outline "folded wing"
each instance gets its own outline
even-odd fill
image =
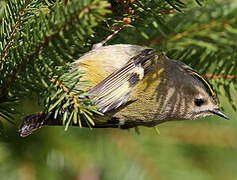
[[[114,110],[118,108],[128,102],[131,94],[136,87],[137,84],[142,81],[145,75],[149,70],[153,63],[154,58],[156,55],[155,51],[151,49],[145,49],[139,54],[133,57],[125,64],[119,69],[115,71],[89,91],[90,94],[98,94],[96,104],[99,106],[98,111],[105,113],[109,111]]]

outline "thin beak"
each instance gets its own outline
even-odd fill
[[[218,109],[217,109],[210,111],[210,112],[219,116],[228,120],[229,120],[229,117],[227,116]]]

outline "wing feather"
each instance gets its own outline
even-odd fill
[[[156,54],[154,50],[150,49],[146,49],[142,51],[141,52],[141,53],[136,56],[135,56],[128,60],[126,64],[125,64],[119,69],[115,71],[102,81],[89,91],[89,93],[98,95],[97,98],[96,104],[98,105],[98,111],[105,113],[107,112],[118,108],[129,101],[130,96],[137,84],[143,79],[144,75],[148,70],[151,65],[152,67],[152,59],[153,61]]]

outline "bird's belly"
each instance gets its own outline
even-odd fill
[[[150,96],[144,93],[142,97],[138,97],[135,101],[130,104],[126,105],[117,111],[114,115],[114,117],[118,117],[120,119],[120,123],[122,128],[127,128],[134,127],[139,125],[148,126],[154,126],[160,123],[165,121],[166,117],[166,113],[161,111],[161,106],[159,102],[159,97],[158,100],[155,94],[154,94]]]

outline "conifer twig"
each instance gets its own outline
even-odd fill
[[[50,77],[48,78],[50,78],[52,83],[56,84],[58,86],[62,89],[63,89],[64,92],[69,95],[69,97],[73,100],[74,104],[78,107],[80,106],[78,102],[78,98],[80,98],[78,96],[73,94],[73,93],[69,91],[69,88],[64,85],[63,85],[62,81],[59,81],[54,78]]]
[[[59,27],[55,33],[45,38],[44,42],[40,43],[35,49],[34,53],[31,54],[27,56],[25,60],[24,60],[17,66],[15,71],[9,79],[9,83],[6,83],[2,88],[0,91],[1,92],[1,96],[0,97],[2,97],[7,93],[7,89],[9,89],[14,83],[15,79],[17,75],[24,71],[26,64],[28,64],[32,61],[35,56],[39,54],[41,48],[45,48],[49,43],[52,39],[54,39],[58,37],[60,32],[65,30],[65,28],[69,25],[70,25],[79,18],[78,15],[75,15],[67,22]],[[85,10],[82,10],[86,13],[88,13],[84,11]]]
[[[212,21],[211,23],[201,24],[194,29],[195,30],[181,32],[179,33],[171,33],[166,36],[171,37],[176,37],[178,39],[183,38],[181,37],[187,36],[191,33],[196,32],[198,32],[204,29],[210,28],[214,28],[218,25],[222,25],[224,28],[225,29],[229,26],[231,26],[227,23],[229,22],[223,22],[217,23],[217,21]],[[149,44],[154,45],[162,42],[166,42],[168,40],[164,38],[160,36],[150,41],[144,44]]]
[[[120,27],[116,30],[110,35],[105,39],[99,43],[93,45],[93,49],[94,49],[98,48],[102,46],[108,41],[111,39],[122,30],[125,26],[126,25],[124,25]]]
[[[206,73],[205,76],[206,77],[210,79],[228,79],[232,80],[233,79],[237,79],[237,76],[232,75],[228,74],[229,75],[214,74],[210,74]]]
[[[10,45],[13,41],[13,38],[16,32],[16,31],[20,25],[22,21],[22,17],[23,17],[26,11],[28,5],[30,1],[28,0],[24,5],[24,7],[22,11],[20,11],[20,16],[13,28],[12,32],[11,32],[9,37],[8,40],[8,41],[3,49],[3,54],[1,58],[1,62],[2,62],[0,70],[2,70],[4,65],[3,61],[4,61],[8,54],[7,51],[10,46]]]

